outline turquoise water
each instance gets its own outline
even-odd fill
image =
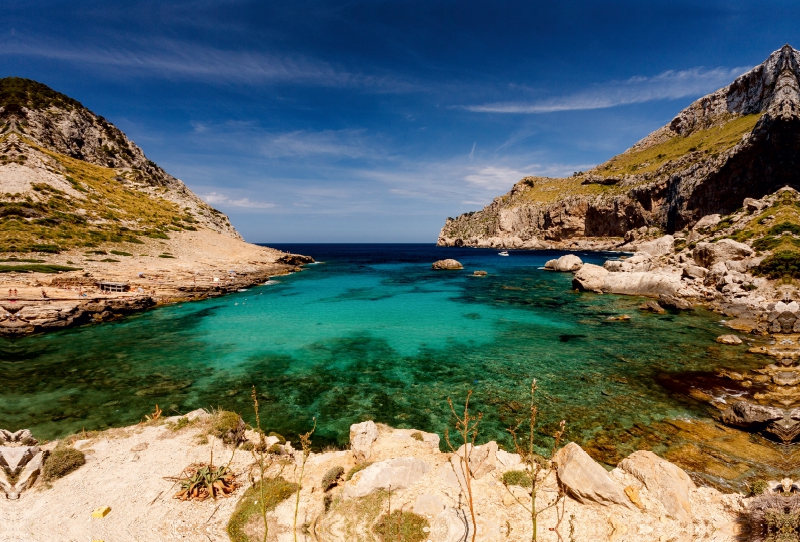
[[[712,341],[721,331],[718,317],[709,313],[654,315],[636,310],[642,299],[572,292],[570,275],[539,269],[555,252],[516,252],[504,259],[494,251],[438,248],[426,245],[304,245],[279,247],[310,255],[324,262],[243,292],[221,298],[160,308],[125,320],[0,343],[5,386],[0,390],[0,428],[30,428],[41,438],[138,422],[157,402],[169,415],[203,407],[233,409],[251,419],[250,389],[255,385],[261,398],[263,425],[288,436],[307,430],[317,416],[316,445],[347,442],[349,425],[366,419],[442,433],[451,421],[446,397],[460,402],[470,388],[474,390],[473,406],[484,413],[481,441],[495,438],[508,443],[506,428],[524,413],[531,378],[539,379],[545,433],[566,417],[569,439],[584,441],[603,428],[623,429],[675,417],[708,417],[704,408],[659,386],[658,375],[759,365],[743,348],[721,348]],[[465,271],[432,271],[429,263],[448,256],[462,261]],[[600,263],[609,255],[582,255],[585,261]],[[630,322],[611,322],[608,316],[631,314]],[[490,272],[486,278],[469,276],[476,268]]]

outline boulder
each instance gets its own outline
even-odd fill
[[[682,275],[685,277],[696,279],[704,279],[708,273],[708,269],[696,265],[688,264],[683,268]]]
[[[622,488],[611,479],[606,470],[592,459],[580,446],[573,442],[564,447],[555,454],[553,461],[558,465],[557,472],[558,479],[569,495],[582,504],[620,505],[635,509],[629,498],[625,494]]]
[[[742,340],[738,337],[732,334],[725,334],[727,335],[722,335],[716,338],[716,342],[721,344],[732,345],[738,345],[742,344]]]
[[[425,461],[411,457],[401,457],[403,458],[390,459],[376,463],[357,473],[353,478],[354,483],[349,484],[345,489],[345,496],[349,498],[363,497],[379,490],[393,491],[406,488],[417,482],[431,469]]]
[[[446,259],[437,261],[432,264],[432,269],[439,270],[458,270],[463,269],[462,264],[456,260],[452,259]]]
[[[667,274],[646,272],[633,272],[629,273],[608,273],[605,277],[603,291],[610,293],[630,295],[637,295],[651,297],[657,297],[661,295],[675,295],[681,286],[680,276],[671,274]]]
[[[664,308],[662,308],[656,301],[650,300],[639,306],[640,310],[653,312],[658,314],[662,314],[666,312]]]
[[[750,246],[728,239],[722,239],[714,243],[700,242],[694,250],[693,255],[697,264],[703,267],[709,268],[717,263],[731,260],[735,261],[744,259],[752,255],[754,251]]]
[[[573,278],[572,287],[584,291],[591,291],[602,292],[605,283],[605,279],[609,272],[605,268],[592,264],[584,264],[576,273]]]
[[[768,205],[768,203],[750,198],[744,198],[743,205],[744,209],[751,213],[760,211]]]
[[[467,445],[469,450],[470,471],[474,479],[478,479],[496,469],[498,446],[494,440],[487,443],[473,448],[471,444]],[[463,461],[464,453],[464,444],[456,452],[454,457],[457,456],[459,463],[454,465],[458,466]]]
[[[754,404],[744,400],[735,402],[731,407],[722,412],[722,421],[727,424],[747,429],[765,425],[784,418],[784,413],[780,408]]]
[[[377,427],[372,420],[351,425],[350,430],[350,444],[356,461],[361,462],[366,461],[370,458],[372,445],[378,439],[378,432]]]
[[[545,268],[548,269],[561,272],[570,272],[579,270],[583,264],[582,260],[578,257],[572,254],[567,254],[557,259],[551,260],[545,263]]]
[[[711,215],[707,215],[703,217],[694,225],[693,230],[700,230],[712,227],[719,223],[722,217],[718,214],[713,214]]]
[[[674,310],[693,310],[693,305],[689,302],[685,300],[675,296],[671,295],[663,295],[663,294],[659,296],[659,304],[663,307]]]
[[[649,493],[660,501],[664,506],[668,514],[673,515],[682,525],[690,525],[692,521],[692,510],[690,498],[690,492],[696,488],[690,477],[680,468],[660,458],[650,451],[638,450],[619,463],[619,468],[632,475],[646,487]]]
[[[477,270],[473,272],[474,277],[475,276],[486,276],[487,274],[487,272],[483,270]]]
[[[640,243],[637,248],[637,252],[640,252],[652,257],[659,257],[664,255],[673,253],[674,249],[674,237],[671,235],[667,235],[651,241]]]
[[[33,485],[40,474],[44,463],[44,452],[39,451],[25,466],[18,478],[16,482],[16,488],[19,493],[28,489]]]

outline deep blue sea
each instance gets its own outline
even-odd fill
[[[583,443],[602,429],[621,431],[676,417],[709,417],[703,407],[660,386],[660,375],[759,365],[742,347],[721,347],[712,341],[721,331],[718,316],[705,312],[659,315],[637,311],[640,298],[573,292],[570,274],[542,270],[545,261],[562,254],[550,251],[514,251],[506,258],[491,250],[445,248],[419,244],[275,245],[280,249],[313,256],[319,262],[294,275],[278,277],[267,284],[225,297],[163,307],[118,321],[14,340],[0,340],[1,365],[6,383],[0,390],[0,428],[30,428],[40,437],[53,438],[77,431],[136,423],[158,403],[170,415],[201,407],[233,409],[252,420],[251,388],[255,386],[261,399],[263,425],[288,436],[307,430],[317,417],[316,445],[347,442],[349,425],[366,419],[441,433],[452,422],[446,398],[461,402],[469,389],[474,391],[472,406],[483,413],[480,441],[492,438],[508,443],[507,427],[524,414],[531,378],[539,381],[544,434],[565,417],[569,438]],[[433,271],[432,261],[452,257],[463,263],[464,271]],[[586,261],[599,264],[617,254],[577,254]],[[630,322],[609,321],[610,316],[630,314]],[[488,271],[488,277],[471,276],[478,269]]]

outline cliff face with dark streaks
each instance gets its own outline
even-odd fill
[[[644,138],[624,153],[588,171],[563,179],[527,177],[482,210],[447,220],[438,240],[439,245],[532,248],[561,245],[577,240],[589,248],[593,244],[611,247],[624,243],[621,238],[645,227],[671,233],[690,227],[706,214],[729,214],[740,207],[745,198],[760,198],[784,186],[800,187],[800,52],[787,45],[770,55],[765,62],[739,77],[730,85],[698,100],[682,111],[666,126]]]

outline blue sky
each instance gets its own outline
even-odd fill
[[[434,242],[446,217],[483,207],[525,175],[566,175],[609,159],[666,122],[691,101],[726,84],[787,42],[800,48],[800,5],[794,2],[600,1],[351,1],[178,1],[42,2],[20,0],[4,4],[0,28],[0,76],[31,77],[69,95],[120,127],[155,161],[228,216],[249,242]]]

